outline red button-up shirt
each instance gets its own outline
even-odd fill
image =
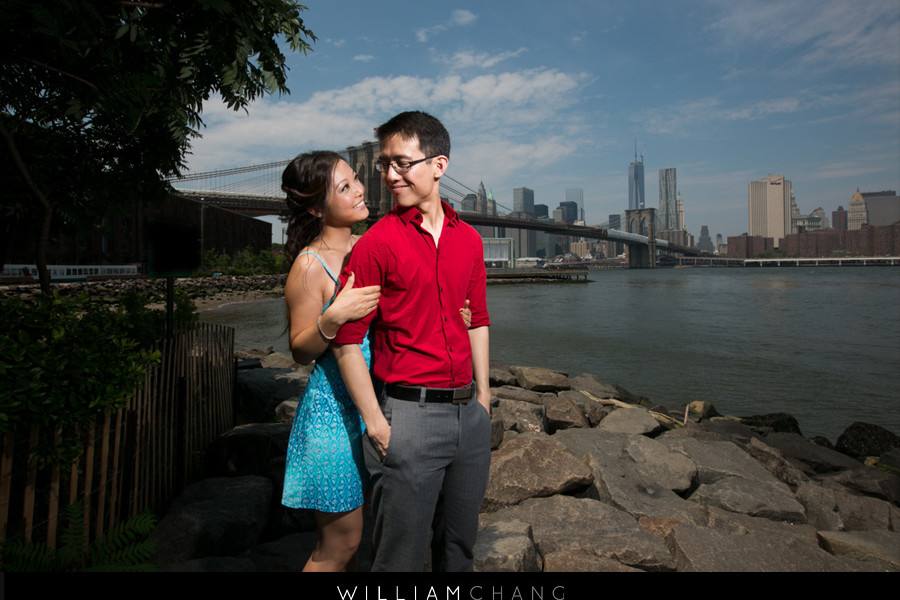
[[[473,376],[471,347],[467,328],[459,312],[468,298],[472,315],[471,328],[490,325],[486,304],[486,276],[481,238],[473,228],[460,220],[456,212],[446,203],[442,203],[445,217],[437,248],[432,236],[421,228],[422,216],[415,208],[396,207],[368,230],[356,244],[341,277],[342,285],[351,271],[355,274],[355,286],[381,285],[381,294],[377,309],[361,320],[345,324],[338,332],[333,343],[340,345],[361,342],[372,324],[372,366],[375,376],[387,383],[442,388],[457,388],[470,384]]]

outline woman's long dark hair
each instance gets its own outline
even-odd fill
[[[297,156],[285,169],[282,175],[282,190],[287,194],[286,203],[291,213],[286,235],[285,253],[291,264],[302,249],[307,246],[321,234],[324,226],[324,214],[326,207],[326,200],[335,167],[342,158],[339,154],[331,151],[314,151]]]

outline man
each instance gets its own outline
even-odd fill
[[[444,126],[433,116],[420,112],[402,112],[375,130],[382,147],[377,167],[396,204],[393,208],[356,243],[343,277],[354,272],[357,286],[382,285],[378,308],[365,319],[343,325],[333,343],[343,379],[366,425],[366,464],[375,479],[372,501],[375,518],[373,571],[421,571],[424,567],[429,535],[439,498],[442,506],[431,550],[434,570],[471,571],[479,511],[487,483],[490,462],[489,317],[487,313],[483,248],[479,235],[439,198],[439,181],[449,164],[450,138]],[[372,380],[358,345],[372,325]],[[458,311],[468,299],[472,315],[469,329]]]

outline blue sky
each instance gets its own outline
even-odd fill
[[[205,127],[187,163],[196,172],[281,160],[311,149],[340,149],[374,139],[372,129],[398,112],[412,109],[429,111],[443,121],[452,136],[449,176],[475,189],[482,180],[500,204],[511,207],[513,187],[535,189],[535,201],[556,209],[568,187],[583,187],[587,224],[600,224],[626,208],[628,167],[637,149],[644,157],[647,204],[658,207],[658,169],[675,166],[689,232],[699,235],[701,225],[709,225],[711,234],[738,235],[748,230],[747,183],[778,172],[791,180],[799,209],[804,215],[821,206],[829,217],[839,204],[847,208],[854,191],[900,190],[900,2],[896,0],[797,0],[774,2],[759,0],[634,0],[630,2],[501,0],[471,3],[308,0],[303,22],[319,37],[310,54],[290,56],[289,95],[266,98],[251,105],[249,114],[231,112],[213,98],[204,108]]]

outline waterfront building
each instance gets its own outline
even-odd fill
[[[792,232],[791,209],[791,181],[787,179],[782,174],[770,175],[765,178],[749,183],[748,190],[749,237],[756,236],[773,239],[776,249],[780,240]]]
[[[519,187],[513,189],[513,211],[520,213],[525,213],[532,216],[534,215],[534,190],[524,187]]]
[[[535,204],[533,214],[537,218],[549,218],[549,207],[545,204]]]
[[[752,236],[745,233],[739,236],[728,236],[727,241],[728,258],[753,258],[759,255],[772,251],[774,248],[774,240],[770,237]]]
[[[461,212],[475,212],[476,205],[477,201],[477,194],[468,194],[461,200],[460,207]]]
[[[678,208],[677,201],[676,168],[661,168],[659,171],[659,188],[658,229],[662,231],[678,229],[677,224],[678,218],[677,214]]]
[[[848,214],[842,206],[839,206],[837,210],[832,212],[832,219],[833,229],[837,231],[846,231],[848,227]]]
[[[685,230],[684,207],[684,202],[682,197],[679,192],[676,197],[676,223],[675,230]]]
[[[575,219],[584,221],[585,219],[583,197],[583,188],[566,188],[565,193],[567,202],[575,202],[578,208],[578,214]]]
[[[854,231],[860,229],[863,225],[868,223],[868,216],[866,202],[864,197],[857,188],[856,192],[851,199],[848,212],[848,230]]]
[[[643,156],[639,162],[636,150],[635,153],[635,161],[630,164],[629,169],[628,194],[628,209],[631,210],[645,208],[644,182],[644,173]]]
[[[868,220],[867,221],[868,225],[878,226],[889,225],[900,220],[900,198],[893,189],[888,191],[861,193],[865,200]]]

